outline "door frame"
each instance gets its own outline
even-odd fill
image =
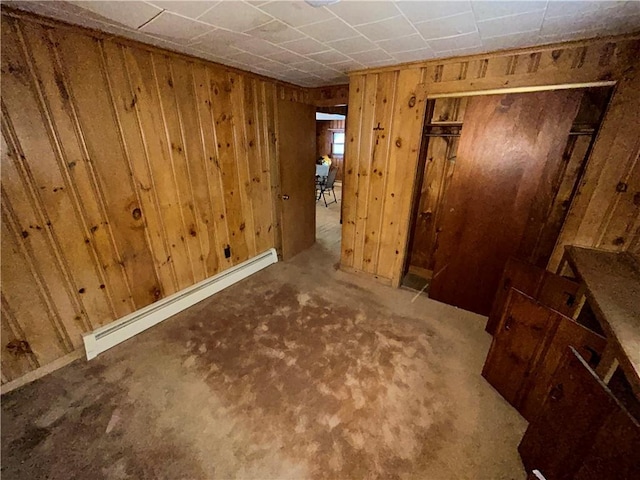
[[[425,105],[421,130],[420,148],[418,150],[418,156],[411,189],[411,204],[409,212],[410,216],[407,226],[406,239],[402,253],[402,258],[393,274],[392,281],[392,287],[399,288],[407,271],[413,237],[413,226],[417,218],[419,202],[419,193],[421,189],[426,161],[426,149],[429,141],[425,141],[424,130],[427,118],[429,114],[428,101],[440,98],[453,98],[490,95],[499,95],[517,93],[529,93],[545,91],[594,88],[599,87],[612,87],[612,93],[600,124],[602,124],[607,111],[615,95],[615,88],[619,82],[615,80],[560,84],[551,84],[535,86],[515,87],[468,91],[436,93],[424,92],[423,100]],[[592,150],[591,147],[584,165],[584,172],[588,167]],[[571,209],[575,198],[574,194],[571,205],[567,208],[568,213]],[[551,265],[554,257],[553,252],[547,267]],[[559,241],[564,225],[564,221],[558,239]],[[598,140],[596,135],[594,143]]]

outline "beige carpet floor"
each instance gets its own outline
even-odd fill
[[[420,297],[414,300],[414,292],[392,289],[372,280],[336,270],[338,251],[335,237],[323,236],[313,248],[289,262],[279,263],[176,316],[87,363],[83,359],[2,397],[2,479],[135,479],[152,478],[175,479],[295,479],[406,478],[429,479],[523,479],[525,475],[515,448],[527,424],[479,375],[491,339],[483,330],[484,318]],[[332,231],[327,216],[326,231]]]

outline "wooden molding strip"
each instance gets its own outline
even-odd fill
[[[27,373],[24,375],[12,381],[3,384],[0,388],[0,395],[3,395],[14,390],[43,377],[83,357],[84,353],[81,349],[77,349],[55,360],[54,361]]]

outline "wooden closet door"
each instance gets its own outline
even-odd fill
[[[525,260],[534,252],[553,198],[554,187],[553,180],[559,166],[572,124],[578,109],[582,93],[577,90],[472,97],[468,104],[456,159],[456,168],[445,204],[442,225],[435,254],[434,276],[430,289],[431,298],[484,315],[489,313],[503,269],[510,255]]]

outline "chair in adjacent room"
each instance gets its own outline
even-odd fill
[[[332,167],[329,171],[327,178],[323,185],[321,185],[320,191],[320,195],[325,203],[325,207],[333,203],[337,203],[337,198],[335,194],[334,185],[338,170],[338,167]],[[329,200],[332,193],[335,200],[327,202],[326,195],[329,195]]]

